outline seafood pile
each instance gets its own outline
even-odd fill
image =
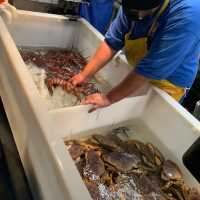
[[[92,135],[91,137],[84,140],[69,140],[64,142],[71,156],[74,161],[81,176],[90,193],[91,197],[95,200],[154,200],[199,200],[200,198],[197,189],[188,187],[184,182],[183,175],[177,164],[170,160],[166,160],[160,151],[151,143],[144,143],[137,140],[129,139],[123,136],[128,134],[126,132],[129,130],[125,127],[121,127],[112,130],[105,135]]]
[[[80,86],[74,87],[72,85],[68,80],[80,72],[87,63],[85,58],[82,57],[81,54],[75,51],[60,49],[54,49],[56,50],[48,49],[34,49],[34,51],[29,51],[31,50],[24,48],[20,48],[20,52],[23,59],[27,65],[31,63],[41,69],[45,72],[45,77],[44,81],[49,91],[50,95],[53,95],[54,88],[60,87],[66,92],[76,97],[76,104],[81,101],[84,97],[94,93],[99,92],[98,88],[95,85],[93,81],[85,83]]]

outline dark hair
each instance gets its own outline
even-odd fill
[[[162,3],[163,0],[122,0],[122,6],[127,9],[145,10],[152,9],[158,6]]]

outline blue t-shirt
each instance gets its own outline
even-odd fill
[[[178,86],[183,87],[191,87],[197,73],[200,53],[200,4],[199,0],[171,0],[168,7],[159,19],[159,25],[152,42],[148,53],[138,64],[135,70],[138,73],[150,79],[159,80],[165,79]],[[111,48],[117,51],[124,47],[125,39],[125,35],[132,29],[131,38],[139,38],[147,35],[147,33],[151,25],[153,18],[151,17],[147,17],[141,21],[137,22],[132,21],[126,17],[121,8],[120,9],[117,18],[114,20],[105,36],[105,40]]]

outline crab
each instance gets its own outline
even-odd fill
[[[100,200],[101,199],[99,191],[98,185],[92,181],[85,179],[84,178],[84,182],[91,196],[94,200]]]
[[[81,141],[70,140],[70,141],[65,142],[65,143],[72,158],[75,162],[80,173],[80,171],[81,167],[85,169],[84,172],[87,176],[93,176],[98,177],[102,175],[104,173],[105,169],[103,161],[101,160],[101,156],[100,147],[94,144]],[[85,163],[85,166],[83,166],[83,163]]]
[[[75,160],[80,157],[80,156],[84,154],[84,147],[79,144],[80,143],[74,142],[69,143],[67,144],[68,150],[73,160]]]
[[[75,164],[79,172],[79,173],[83,179],[84,176],[84,168],[86,165],[85,157],[81,158],[83,157],[78,157],[80,158],[76,159]]]
[[[136,152],[136,153],[141,155],[143,162],[147,167],[149,171],[155,171],[159,169],[164,161],[164,157],[163,156],[160,152],[153,144],[149,143],[145,144],[137,140],[131,140],[126,144],[128,144],[127,148],[129,148],[128,151],[130,152],[131,150]]]
[[[154,184],[154,188],[162,188],[165,183],[165,182],[162,178],[161,180],[160,173],[158,172],[154,173],[156,172],[151,173],[153,172],[149,173],[147,174],[149,175],[147,175],[150,180],[151,180],[152,184],[153,186]]]
[[[124,150],[122,145],[123,143],[120,138],[115,135],[109,134],[104,136],[102,135],[96,135],[98,134],[92,136],[92,138],[99,144],[104,148],[110,151],[114,151],[123,152]]]
[[[154,144],[148,143],[145,145],[149,147],[148,148],[152,151],[150,152],[153,152],[154,156],[154,160],[156,165],[160,167],[163,163],[165,159],[163,155],[158,149],[158,148],[153,145]]]
[[[168,189],[168,192],[170,192],[172,196],[178,200],[185,200],[184,195],[185,193],[186,195],[186,193],[182,191],[180,187],[175,187],[177,186],[173,187],[175,186],[171,187]]]
[[[179,200],[200,200],[200,195],[199,191],[195,188],[190,188],[185,184],[181,184],[183,185],[174,185],[168,189],[175,198]]]
[[[127,152],[129,154],[134,154],[141,158],[142,158],[142,155],[140,151],[137,146],[140,145],[140,142],[136,140],[129,140],[125,142],[125,152]]]
[[[141,195],[149,194],[150,192],[154,191],[154,188],[149,178],[145,175],[140,176],[140,175],[135,174],[133,177],[134,180],[136,185],[137,190],[139,190]]]
[[[117,131],[121,129],[115,129],[117,132],[112,131],[105,135],[93,135],[89,138],[85,140],[72,140],[65,142],[72,157],[93,199],[97,200],[104,199],[106,194],[109,199],[129,200],[137,198],[139,200],[200,200],[199,193],[192,191],[184,182],[182,173],[178,166],[173,161],[164,159],[164,157],[154,145],[150,143],[145,144],[137,140],[124,140],[119,137]],[[133,194],[138,196],[132,196]]]
[[[141,175],[135,174],[131,176],[119,176],[115,185],[114,185],[109,188],[115,189],[117,192],[117,193],[121,192],[124,194],[125,198],[126,199],[130,200],[134,199],[143,200],[156,200],[154,199],[161,200],[166,200],[165,195],[162,191],[158,190],[160,189],[155,190],[155,186],[153,185],[151,181],[146,175]],[[116,190],[118,188],[119,191]]]
[[[108,187],[116,183],[116,180],[119,175],[119,174],[113,166],[113,168],[111,167],[105,163],[105,172],[101,178],[101,182],[103,183]]]
[[[141,161],[137,156],[128,154],[123,152],[109,152],[111,153],[103,154],[102,156],[103,160],[107,163],[108,163],[119,171],[124,172],[129,172],[134,169],[138,169],[141,162]]]
[[[200,200],[200,191],[195,188],[191,188],[188,193],[188,199],[191,200]]]
[[[105,168],[104,163],[100,157],[100,154],[96,151],[92,150],[88,150],[90,151],[86,152],[86,165],[84,171],[84,176],[88,178],[89,179],[93,180],[97,180],[101,178],[100,177],[104,174],[105,170]]]
[[[127,140],[128,136],[128,131],[129,133],[130,129],[126,127],[121,126],[123,127],[120,127],[116,128],[111,131],[112,134],[117,135],[125,136]]]
[[[124,200],[129,200],[136,199],[140,200],[142,198],[137,198],[140,197],[139,192],[136,188],[135,189],[131,183],[131,180],[133,183],[133,179],[130,177],[122,175],[123,176],[118,176],[116,180],[115,184],[113,184],[109,186],[109,190],[111,194],[111,199]]]
[[[103,150],[102,146],[96,142],[96,141],[91,138],[88,139],[84,141],[80,141],[80,144],[86,148],[87,150],[94,149],[92,150],[97,150],[98,151]]]
[[[184,181],[183,180],[183,175],[180,169],[174,162],[170,160],[166,160],[163,164],[161,173],[161,177],[165,182],[166,180],[166,184],[163,186],[163,190],[167,190],[173,185],[179,185],[179,186],[183,185]]]
[[[176,200],[176,199],[169,196],[161,190],[160,185],[160,181],[158,176],[154,175],[156,177],[154,177],[147,175],[139,175],[135,174],[134,173],[133,178],[135,184],[134,186],[137,191],[139,191],[140,197],[141,200]],[[151,179],[153,178],[154,180]]]

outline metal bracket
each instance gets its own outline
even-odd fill
[[[70,21],[76,21],[74,22],[78,21],[79,17],[80,19],[79,15],[65,15],[68,19]]]
[[[79,17],[79,8],[80,4],[85,4],[89,5],[89,1],[87,0],[64,0],[60,3],[62,3],[63,10],[63,14],[67,16],[69,19],[69,20],[73,21],[77,21],[77,20]]]
[[[63,0],[67,2],[79,3],[84,4],[88,4],[89,6],[90,2],[89,0]]]

